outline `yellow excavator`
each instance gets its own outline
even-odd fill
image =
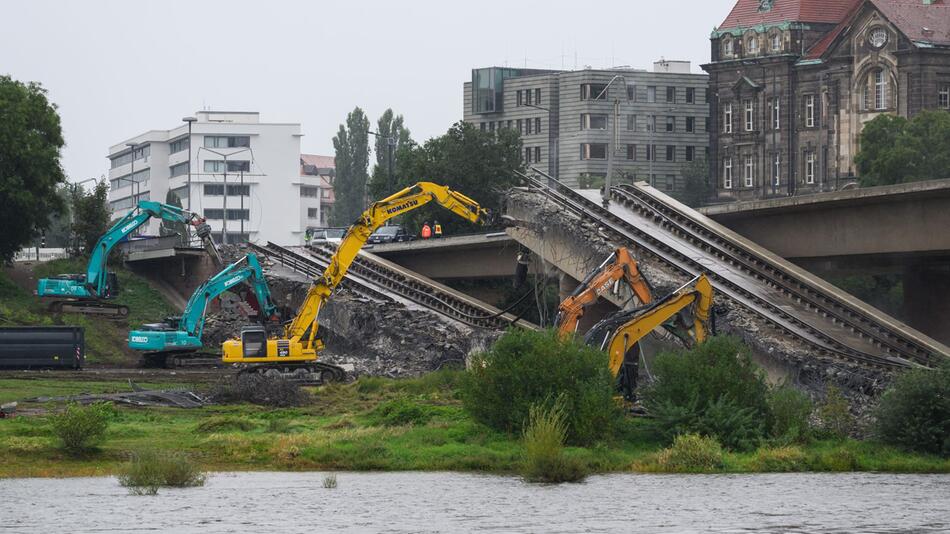
[[[447,187],[429,182],[419,182],[371,205],[348,230],[321,277],[314,281],[296,315],[284,328],[281,337],[269,337],[262,326],[243,327],[239,339],[231,339],[224,342],[222,359],[224,363],[249,365],[241,372],[259,373],[268,376],[289,378],[298,381],[316,381],[325,382],[342,379],[346,374],[339,366],[316,361],[325,344],[318,336],[318,316],[323,305],[341,281],[360,250],[372,233],[390,219],[433,201],[452,212],[474,223],[487,223],[489,214],[472,199]]]

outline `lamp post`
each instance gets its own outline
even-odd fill
[[[559,135],[554,138],[553,150],[549,155],[549,164],[547,170],[549,175],[553,176],[555,179],[559,178],[557,170],[558,169],[557,162],[559,147]],[[523,103],[523,106],[529,107],[541,110],[549,113],[549,129],[550,127],[550,116],[551,110],[547,108],[533,104]]]
[[[136,185],[134,166],[135,156],[136,147],[139,146],[135,143],[126,143],[126,146],[130,148],[131,152],[131,161],[130,178],[132,183],[133,195],[133,204],[137,203],[140,193],[140,186]]]
[[[192,167],[192,124],[197,121],[197,118],[190,116],[181,118],[183,121],[188,123],[188,169],[187,186],[188,196],[187,209],[191,211],[191,204],[190,200],[192,195],[191,187]]]
[[[388,155],[388,166],[387,189],[386,191],[387,195],[392,192],[394,183],[394,172],[393,165],[394,151],[396,144],[395,136],[391,133],[387,136],[383,136],[379,133],[367,130],[368,134],[376,136],[378,138],[382,137],[386,140]]]
[[[199,151],[204,150],[222,157],[224,161],[223,180],[223,214],[222,237],[222,244],[228,244],[227,233],[227,222],[228,218],[227,209],[227,183],[228,161],[228,157],[244,152],[250,152],[253,160],[253,152],[250,147],[246,147],[228,154],[220,152],[204,147],[199,147]],[[242,211],[241,213],[242,229],[243,234],[243,190],[241,191],[242,201]],[[241,172],[241,182],[243,186],[243,169]]]
[[[613,126],[612,141],[608,147],[607,170],[603,194],[603,205],[605,208],[609,206],[609,199],[613,168],[614,153],[617,149],[618,137],[618,128],[620,99],[615,97],[613,105]],[[624,84],[624,92],[627,93],[626,88],[627,86],[625,77],[621,75],[615,75],[606,85],[602,91],[596,96],[594,100],[600,100],[607,92],[610,86],[618,79]]]

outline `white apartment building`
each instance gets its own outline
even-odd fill
[[[172,129],[149,131],[111,146],[108,155],[111,164],[109,201],[115,217],[122,217],[139,199],[165,202],[169,191],[176,193],[185,208],[203,215],[212,227],[217,242],[268,241],[288,245],[303,244],[306,227],[313,221],[307,214],[320,210],[320,188],[326,184],[320,177],[301,174],[300,123],[261,123],[258,112],[201,111]],[[158,236],[160,221],[153,220],[139,233]]]

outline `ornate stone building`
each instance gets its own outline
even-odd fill
[[[853,160],[859,146],[859,135],[865,123],[883,112],[911,117],[923,109],[934,108],[950,109],[950,7],[945,0],[738,0],[728,17],[711,35],[711,63],[702,66],[710,75],[710,164],[717,181],[717,195],[720,200],[762,198],[834,190],[852,181],[856,171]]]

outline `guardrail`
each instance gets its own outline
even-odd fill
[[[14,262],[37,261],[48,261],[56,259],[69,258],[69,254],[66,248],[34,248],[26,248],[22,249],[15,254],[13,258]]]

